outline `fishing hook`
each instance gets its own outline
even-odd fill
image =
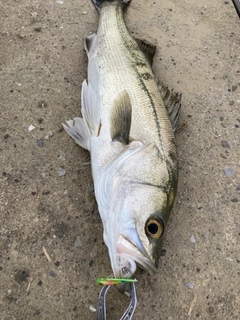
[[[100,292],[98,300],[97,312],[96,316],[96,320],[106,320],[106,294],[110,287],[110,285],[105,285]],[[131,300],[129,305],[127,309],[123,315],[120,320],[131,320],[135,311],[137,303],[137,298],[136,294],[135,283],[133,282],[131,283],[130,284],[130,292]]]

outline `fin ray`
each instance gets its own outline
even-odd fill
[[[74,118],[74,120],[70,120],[66,121],[67,123],[67,125],[63,124],[63,126],[67,133],[73,138],[76,143],[85,149],[90,150],[90,133],[89,129],[86,124],[83,118],[77,117],[78,118]]]
[[[179,118],[181,106],[181,103],[182,93],[178,92],[176,93],[172,91],[174,90],[169,90],[167,86],[164,85],[160,82],[158,82],[159,89],[165,106],[167,110],[174,132],[176,132],[178,125]]]
[[[144,54],[146,58],[150,65],[151,66],[152,66],[153,60],[154,54],[155,56],[156,46],[153,44],[144,39],[143,40],[141,39],[135,38],[135,40],[137,43],[140,49]]]

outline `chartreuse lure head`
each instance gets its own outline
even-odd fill
[[[115,285],[123,283],[130,283],[137,282],[137,280],[136,279],[132,279],[116,278],[99,278],[95,281],[99,284],[104,285]]]

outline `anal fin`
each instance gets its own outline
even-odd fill
[[[181,106],[181,102],[182,94],[181,92],[173,92],[173,90],[169,90],[167,86],[164,85],[160,82],[158,82],[158,85],[163,101],[168,113],[174,132],[176,132],[178,125],[179,118]]]
[[[125,144],[129,144],[129,137],[131,125],[132,111],[132,107],[130,97],[128,93],[124,89],[118,96],[114,102],[114,104],[111,116],[111,137],[113,141],[117,140]]]

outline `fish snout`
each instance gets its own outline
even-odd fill
[[[120,263],[117,263],[118,267],[118,273],[123,278],[128,278],[132,277],[135,272],[138,265],[143,269],[150,273],[155,273],[156,269],[155,260],[149,255],[147,253],[141,243],[140,239],[134,243],[127,237],[123,234],[120,234],[118,240],[116,249],[118,258]]]

